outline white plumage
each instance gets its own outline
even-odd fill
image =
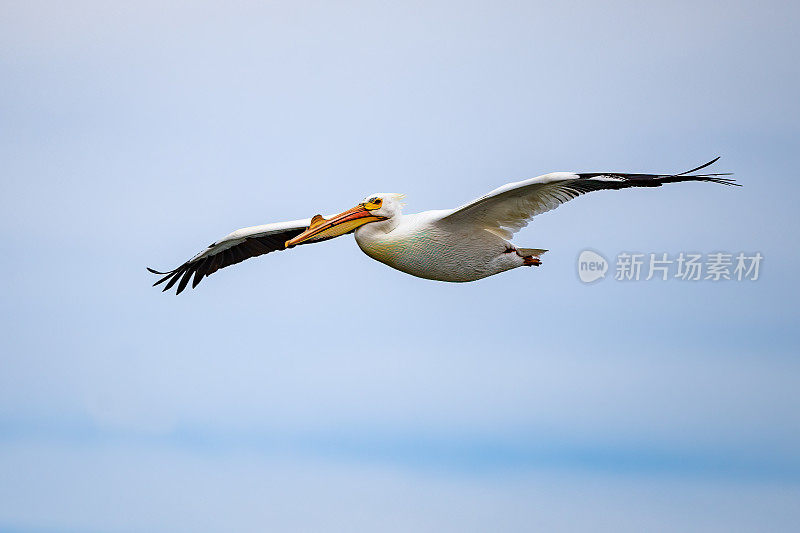
[[[737,186],[726,174],[691,174],[713,164],[719,158],[681,174],[580,173],[556,172],[502,186],[471,202],[455,209],[430,211],[407,215],[402,213],[402,195],[391,193],[372,194],[354,208],[327,219],[318,215],[312,218],[250,227],[235,231],[211,245],[174,270],[166,272],[150,271],[163,276],[155,285],[166,282],[165,291],[177,284],[177,293],[183,292],[192,277],[193,288],[205,277],[220,269],[248,258],[313,242],[317,242],[353,232],[358,246],[369,256],[398,270],[423,278],[454,282],[473,281],[521,266],[539,265],[542,249],[517,248],[508,240],[535,216],[549,211],[582,194],[597,190],[636,187],[656,187],[666,183],[689,181],[702,181]]]

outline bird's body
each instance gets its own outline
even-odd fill
[[[459,282],[473,281],[523,265],[524,259],[508,241],[489,231],[476,231],[472,228],[447,223],[446,216],[451,210],[439,210],[407,215],[400,215],[395,219],[366,224],[355,230],[355,239],[362,251],[372,258],[398,270],[418,277],[440,281]]]
[[[245,228],[236,231],[219,240],[174,270],[167,272],[149,271],[164,276],[154,284],[166,283],[164,291],[177,284],[177,293],[182,292],[193,278],[193,288],[205,277],[220,269],[258,255],[333,238],[354,232],[357,244],[369,257],[403,272],[422,278],[451,282],[473,281],[518,267],[540,265],[539,256],[547,250],[515,247],[509,240],[515,232],[526,226],[530,219],[580,195],[597,190],[636,187],[656,187],[666,183],[689,181],[702,181],[730,185],[737,185],[723,174],[690,174],[713,164],[716,160],[681,174],[572,173],[557,172],[505,185],[472,202],[455,209],[429,211],[413,214],[402,214],[401,195],[390,193],[373,194],[353,209],[328,218],[316,215],[312,218]]]

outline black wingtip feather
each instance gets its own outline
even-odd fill
[[[732,186],[743,186],[740,184],[735,182],[735,180],[731,178],[720,178],[720,176],[730,176],[734,173],[712,173],[696,175],[688,175],[708,167],[718,161],[722,157],[717,155],[717,157],[706,163],[690,170],[684,171],[685,172],[662,177],[665,182],[671,178],[678,178],[683,177],[687,180],[702,181],[715,183]]]
[[[193,273],[192,269],[187,268],[182,276],[176,292],[176,295],[180,294],[186,287]]]
[[[211,257],[207,257],[200,262],[197,266],[194,272],[194,277],[192,283],[192,289],[196,288],[204,276],[206,272],[211,261]]]
[[[168,290],[175,285],[181,276],[188,267],[185,265],[177,269],[172,275],[171,273],[170,279],[162,291],[163,292]]]
[[[169,274],[164,277],[154,282],[152,286],[154,287],[162,283],[168,279],[172,275],[170,274]]]
[[[692,173],[705,168],[713,164],[721,158],[721,156],[717,156],[717,157],[710,161],[693,169],[686,171],[683,172],[679,174],[675,174],[672,176],[681,176]]]

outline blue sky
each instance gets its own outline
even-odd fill
[[[0,18],[0,228],[3,244],[0,367],[0,529],[14,531],[412,531],[561,530],[790,531],[800,518],[800,370],[796,275],[800,104],[795,7],[786,2],[588,3],[200,3],[7,2]],[[685,170],[721,154],[720,171],[734,171],[743,188],[695,184],[587,195],[538,218],[514,238],[519,246],[548,248],[542,268],[520,269],[470,284],[444,284],[405,276],[365,257],[349,237],[269,255],[220,272],[179,298],[156,291],[144,267],[171,268],[234,228],[345,210],[373,191],[405,192],[408,212],[457,206],[505,183],[556,170],[669,172]],[[586,247],[602,252],[759,251],[765,256],[758,282],[579,282],[575,260]]]

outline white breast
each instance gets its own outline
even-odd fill
[[[456,282],[473,281],[518,266],[514,261],[519,258],[514,254],[503,254],[507,246],[506,240],[484,230],[466,229],[461,234],[432,223],[441,218],[441,211],[430,211],[412,215],[400,215],[399,220],[370,223],[356,229],[355,238],[360,248],[370,257],[399,270],[422,278]],[[498,262],[498,258],[507,260]]]

